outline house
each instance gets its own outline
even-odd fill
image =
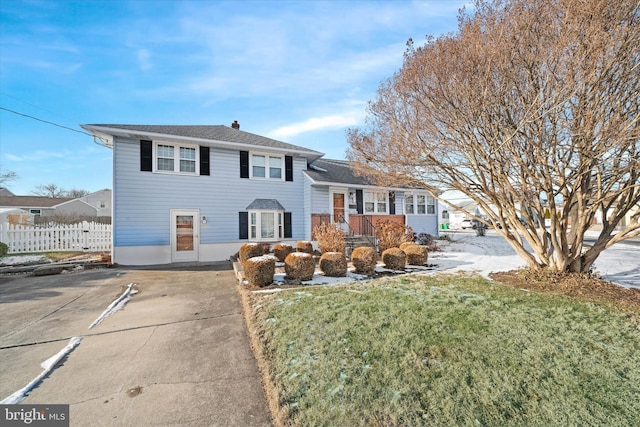
[[[27,212],[21,209],[17,208],[0,208],[0,226],[6,223],[14,225],[22,225],[24,226],[33,224],[33,219],[34,215]]]
[[[435,234],[437,230],[436,202],[427,192],[378,187],[354,175],[346,162],[322,159],[323,153],[240,130],[236,120],[232,125],[190,126],[93,124],[81,126],[113,149],[113,259],[115,263],[135,265],[224,260],[236,253],[241,245],[248,242],[294,242],[300,240],[310,240],[313,225],[327,219],[342,223],[346,230],[363,233],[366,219],[374,226],[383,217],[397,221],[405,221],[417,230]]]
[[[100,217],[111,217],[111,190],[105,189],[87,195],[80,198],[60,198],[33,196],[0,195],[0,208],[15,208],[20,209],[30,214],[34,217],[44,219],[49,218],[53,220],[63,218],[72,218],[86,219]]]

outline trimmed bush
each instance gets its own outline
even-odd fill
[[[0,257],[2,257],[8,254],[8,245],[2,242],[0,242]]]
[[[406,263],[410,265],[416,265],[418,266],[423,265],[427,262],[428,258],[428,250],[426,247],[415,244],[411,245],[407,245],[404,249],[400,248],[406,253]]]
[[[377,260],[377,253],[375,249],[370,247],[358,247],[353,250],[351,255],[351,259],[352,263],[355,268],[355,272],[361,274],[371,275],[374,271],[376,266]]]
[[[296,251],[298,252],[302,252],[306,253],[313,254],[313,246],[311,242],[307,241],[298,241],[296,245]]]
[[[383,252],[382,256],[382,260],[386,268],[393,270],[404,270],[406,263],[406,255],[404,251],[398,248],[389,248]]]
[[[377,223],[379,242],[378,247],[381,253],[390,248],[398,248],[403,242],[412,242],[414,234],[412,228],[396,222],[386,221],[382,221]]]
[[[262,245],[258,243],[247,243],[242,246],[239,251],[238,258],[239,262],[244,265],[247,260],[254,257],[258,257],[264,255],[264,253]]]
[[[315,261],[312,255],[302,252],[294,252],[287,255],[285,259],[285,272],[288,279],[293,279],[303,281],[307,281],[312,279],[315,271]]]
[[[321,255],[319,266],[321,271],[327,276],[332,277],[345,277],[347,272],[347,262],[346,258],[344,254],[340,252],[327,252]]]
[[[399,248],[404,251],[406,247],[413,245],[418,245],[414,242],[404,242],[399,245]]]
[[[272,284],[275,272],[275,268],[276,258],[271,255],[263,255],[263,256],[248,258],[243,265],[244,267],[244,276],[250,286],[254,286],[263,287]]]
[[[274,254],[278,260],[280,262],[284,262],[287,256],[294,251],[293,247],[291,245],[278,243],[278,244],[274,245],[273,250]]]
[[[344,233],[337,224],[324,223],[313,228],[313,235],[318,244],[318,246],[321,252],[343,252],[346,245]]]

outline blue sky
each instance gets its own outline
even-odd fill
[[[237,119],[243,130],[324,152],[328,158],[344,158],[347,147],[345,129],[364,124],[367,102],[373,99],[381,82],[394,74],[401,66],[406,42],[410,37],[420,44],[427,34],[437,35],[457,30],[457,10],[468,1],[456,0],[400,1],[157,1],[147,0],[127,1],[1,0],[0,5],[0,107],[77,130],[68,130],[0,109],[0,170],[17,172],[18,178],[5,184],[16,194],[29,195],[38,185],[54,183],[63,188],[94,191],[111,187],[111,150],[94,144],[91,137],[81,134],[80,124],[230,124]]]

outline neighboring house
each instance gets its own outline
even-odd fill
[[[311,239],[312,226],[324,219],[343,221],[354,229],[360,224],[356,218],[366,218],[375,224],[382,217],[405,222],[419,232],[437,233],[436,201],[424,190],[409,191],[375,186],[360,177],[355,177],[346,162],[321,159],[323,153],[239,130],[235,121],[231,128],[223,125],[205,126],[118,125],[110,124],[81,126],[113,148],[113,261],[122,264],[157,264],[192,261],[211,261],[229,259],[245,242],[292,242]]]
[[[68,198],[57,198],[34,196],[18,196],[12,195],[8,196],[0,196],[0,208],[19,208],[35,216],[50,217],[55,216],[56,212],[56,207],[61,204],[73,201],[76,199]]]
[[[77,199],[71,198],[56,198],[36,196],[30,196],[0,195],[0,208],[18,208],[36,217],[48,218],[59,217],[78,217],[82,218],[103,217],[111,217],[111,190],[106,189],[98,191]]]
[[[11,191],[4,187],[0,187],[0,197],[3,196],[14,196],[14,195]]]
[[[0,225],[7,223],[14,225],[33,225],[33,215],[21,209],[17,208],[0,208]]]

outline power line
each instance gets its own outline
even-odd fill
[[[0,106],[0,110],[3,110],[14,114],[32,119],[41,122],[52,125],[57,127],[75,132],[81,134],[95,138],[97,138],[106,143],[103,139],[86,132],[77,130],[70,127],[66,126],[53,122],[42,119],[23,113],[22,113]]]

